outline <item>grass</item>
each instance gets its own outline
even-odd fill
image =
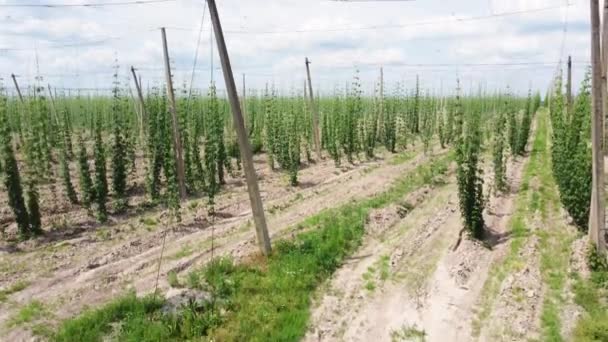
[[[100,240],[105,241],[109,240],[111,237],[111,235],[110,228],[101,228],[96,231],[96,235]]]
[[[409,161],[415,157],[417,155],[412,151],[407,151],[398,154],[390,160],[389,164],[392,165],[399,165],[408,161]]]
[[[141,298],[137,298],[134,293],[129,293],[99,309],[87,311],[82,314],[77,318],[63,322],[58,331],[53,337],[54,341],[68,342],[83,341],[102,341],[102,337],[113,329],[111,323],[123,320],[128,321],[137,317],[144,317],[148,314],[155,312],[161,307],[162,301],[154,299],[150,297]]]
[[[545,210],[539,198],[533,194],[538,193],[537,189],[531,189],[532,180],[538,178],[542,166],[550,167],[550,163],[547,144],[548,132],[546,111],[539,111],[537,118],[537,129],[532,148],[530,159],[524,170],[521,188],[516,199],[516,208],[508,224],[510,239],[509,249],[504,259],[498,264],[492,267],[484,284],[480,298],[479,310],[472,324],[474,337],[479,337],[482,326],[491,313],[494,301],[498,296],[501,285],[507,276],[523,268],[527,260],[522,259],[520,252],[530,234],[530,230],[526,223],[526,219],[531,216],[538,210]]]
[[[389,266],[390,257],[385,255],[378,260],[374,264],[374,266],[370,266],[367,270],[362,276],[365,283],[364,288],[371,292],[376,289],[376,277],[382,282],[386,281],[390,275],[390,264]]]
[[[168,257],[169,260],[177,260],[191,255],[194,253],[194,249],[189,245],[185,245],[178,251],[176,253],[169,256]]]
[[[415,325],[411,326],[403,326],[398,330],[391,331],[390,335],[391,337],[391,341],[394,342],[409,341],[422,342],[426,341],[426,332],[423,330],[421,330]]]
[[[338,208],[325,210],[305,220],[301,225],[315,229],[299,234],[292,240],[275,241],[273,254],[266,259],[260,257],[244,264],[235,264],[231,259],[218,259],[211,262],[205,267],[190,274],[187,279],[188,286],[209,291],[214,299],[208,307],[197,308],[193,307],[185,308],[179,317],[166,317],[159,312],[159,303],[131,296],[111,303],[105,307],[64,322],[57,335],[56,341],[100,341],[111,332],[111,326],[119,322],[121,327],[115,334],[117,341],[143,341],[208,339],[220,341],[297,341],[305,334],[310,314],[311,296],[319,285],[339,267],[346,256],[350,255],[361,243],[368,214],[373,209],[383,207],[398,200],[407,193],[445,173],[452,156],[446,156],[419,166],[395,182],[391,189],[372,198],[351,202]]]
[[[10,327],[18,326],[38,320],[49,313],[48,309],[41,302],[34,300],[19,309],[20,310],[7,321],[7,326]]]
[[[0,302],[5,302],[11,294],[21,291],[29,286],[30,283],[27,281],[19,281],[5,289],[0,290]]]
[[[587,259],[591,269],[591,277],[588,279],[583,279],[577,274],[572,275],[575,281],[574,289],[575,297],[575,302],[585,311],[581,318],[577,321],[573,336],[574,342],[598,341],[608,341],[608,266],[604,258],[600,258],[594,248],[590,247]],[[598,259],[603,261],[597,264]]]
[[[561,206],[557,187],[553,178],[550,162],[543,162],[539,165],[537,178],[539,182],[538,189],[533,193],[539,195],[534,197],[531,206],[532,210],[537,210],[541,215],[543,227],[552,227],[548,229],[541,229],[536,232],[539,239],[540,261],[540,270],[545,289],[541,314],[541,325],[542,339],[545,341],[558,342],[563,340],[561,333],[561,312],[565,303],[563,295],[569,263],[571,245],[575,238],[575,234],[568,230],[560,215]],[[546,147],[542,152],[542,160],[550,161],[550,150]],[[547,145],[551,138],[547,137]]]
[[[169,285],[174,288],[178,288],[181,287],[177,274],[175,271],[170,271],[167,276],[167,280]]]

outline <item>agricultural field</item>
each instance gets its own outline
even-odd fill
[[[594,241],[593,232],[605,194],[597,191],[597,171],[605,156],[596,154],[604,136],[596,137],[598,104],[598,69],[588,68],[579,84],[572,84],[570,65],[559,65],[547,89],[528,88],[517,92],[505,84],[491,90],[485,84],[468,88],[455,76],[455,89],[435,88],[417,74],[414,81],[386,81],[383,67],[371,81],[362,79],[359,69],[329,92],[314,93],[306,57],[307,84],[287,90],[270,82],[260,87],[244,87],[237,95],[230,86],[231,71],[224,74],[223,89],[216,80],[201,88],[189,83],[174,83],[166,50],[166,80],[143,87],[132,69],[137,92],[121,78],[116,58],[109,93],[56,90],[38,74],[34,83],[19,90],[16,75],[10,75],[17,91],[10,91],[10,83],[0,78],[0,341],[587,341],[608,341],[608,264],[599,231]],[[222,67],[229,65],[221,51]]]

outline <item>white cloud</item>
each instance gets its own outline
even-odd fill
[[[320,89],[331,91],[335,85],[350,81],[357,63],[360,67],[362,80],[370,85],[377,76],[379,65],[385,64],[387,82],[407,81],[409,85],[418,73],[427,87],[452,87],[456,76],[473,83],[484,82],[490,87],[504,87],[509,83],[514,90],[525,92],[530,82],[539,87],[546,87],[553,73],[553,68],[513,67],[411,67],[398,64],[462,64],[528,62],[556,62],[561,57],[562,27],[567,16],[570,29],[566,37],[564,53],[575,55],[575,61],[586,62],[589,54],[588,1],[570,0],[572,6],[509,16],[499,16],[488,19],[470,20],[466,18],[564,5],[567,0],[472,0],[453,2],[434,0],[407,2],[367,2],[347,3],[322,0],[313,1],[291,0],[224,0],[218,5],[236,75],[246,72],[251,87],[263,87],[266,82],[272,82],[287,91],[293,87],[298,88],[303,77],[303,60],[306,55],[313,60],[313,78]],[[24,83],[31,82],[36,71],[36,52],[41,71],[51,83],[71,87],[109,87],[112,67],[116,55],[124,73],[131,64],[140,68],[146,83],[162,82],[163,78],[159,26],[168,26],[169,45],[178,82],[189,78],[203,7],[203,0],[178,0],[173,2],[152,5],[121,7],[50,9],[12,8],[3,13],[0,22],[0,63],[1,77],[7,78],[11,71],[21,75]],[[209,20],[207,12],[199,53],[197,86],[204,87],[209,79],[210,55]],[[60,48],[48,48],[78,42],[100,43]],[[575,81],[582,79],[581,68],[576,68]],[[69,0],[70,3],[92,2],[95,0]],[[388,30],[372,27],[396,25]],[[241,34],[247,32],[266,32],[266,34]],[[0,3],[15,3],[11,0],[0,0]],[[44,0],[64,3],[68,0]],[[216,72],[215,77],[220,78],[222,73]],[[216,53],[215,66],[219,65]]]

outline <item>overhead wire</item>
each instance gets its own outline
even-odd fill
[[[78,4],[68,3],[58,3],[54,4],[50,3],[45,4],[23,3],[18,3],[0,4],[1,8],[57,8],[82,7],[87,7],[91,8],[96,7],[124,6],[141,5],[154,4],[159,3],[174,2],[178,0],[136,0],[134,1],[106,2],[94,3],[82,3]]]

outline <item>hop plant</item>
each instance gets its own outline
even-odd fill
[[[498,112],[495,121],[494,134],[493,155],[494,177],[494,185],[496,189],[501,192],[506,191],[506,164],[504,151],[505,147],[505,141],[504,132],[506,124],[504,115],[502,112]]]
[[[6,98],[0,95],[0,136],[2,164],[3,180],[8,196],[8,203],[14,213],[19,235],[23,239],[29,238],[33,233],[28,213],[23,196],[23,190],[21,182],[21,178],[16,158],[13,150],[11,134],[8,124],[6,109]]]
[[[86,209],[90,209],[92,203],[95,199],[95,193],[93,187],[93,182],[91,178],[88,160],[88,155],[86,147],[84,140],[82,136],[80,136],[79,141],[80,148],[78,156],[79,176],[80,189],[81,193],[82,204]]]
[[[478,108],[471,106],[465,129],[461,104],[459,94],[456,99],[455,119],[456,123],[456,150],[457,172],[458,192],[460,209],[463,219],[465,229],[470,232],[473,237],[480,239],[484,237],[484,226],[483,213],[484,207],[482,171],[479,166],[479,162],[481,146],[480,113]]]
[[[95,164],[95,181],[94,185],[95,193],[95,201],[97,205],[97,217],[100,222],[106,222],[108,217],[107,209],[106,205],[108,193],[108,187],[106,175],[106,158],[104,145],[102,137],[102,122],[101,115],[98,115],[98,120],[96,125],[95,134],[94,160]]]
[[[573,219],[574,223],[582,230],[586,231],[589,217],[592,177],[592,162],[591,149],[588,143],[590,139],[591,106],[590,91],[590,73],[589,70],[586,74],[575,102],[571,117],[565,113],[563,96],[561,92],[561,79],[557,80],[554,94],[552,98],[551,115],[554,132],[552,149],[553,171],[560,193],[560,198],[566,209]]]
[[[116,200],[115,205],[115,210],[119,213],[125,210],[127,203],[127,150],[127,144],[125,136],[124,115],[118,79],[118,67],[116,67],[114,75],[114,80],[112,105],[111,109],[112,113],[113,129],[112,160],[112,189]]]

